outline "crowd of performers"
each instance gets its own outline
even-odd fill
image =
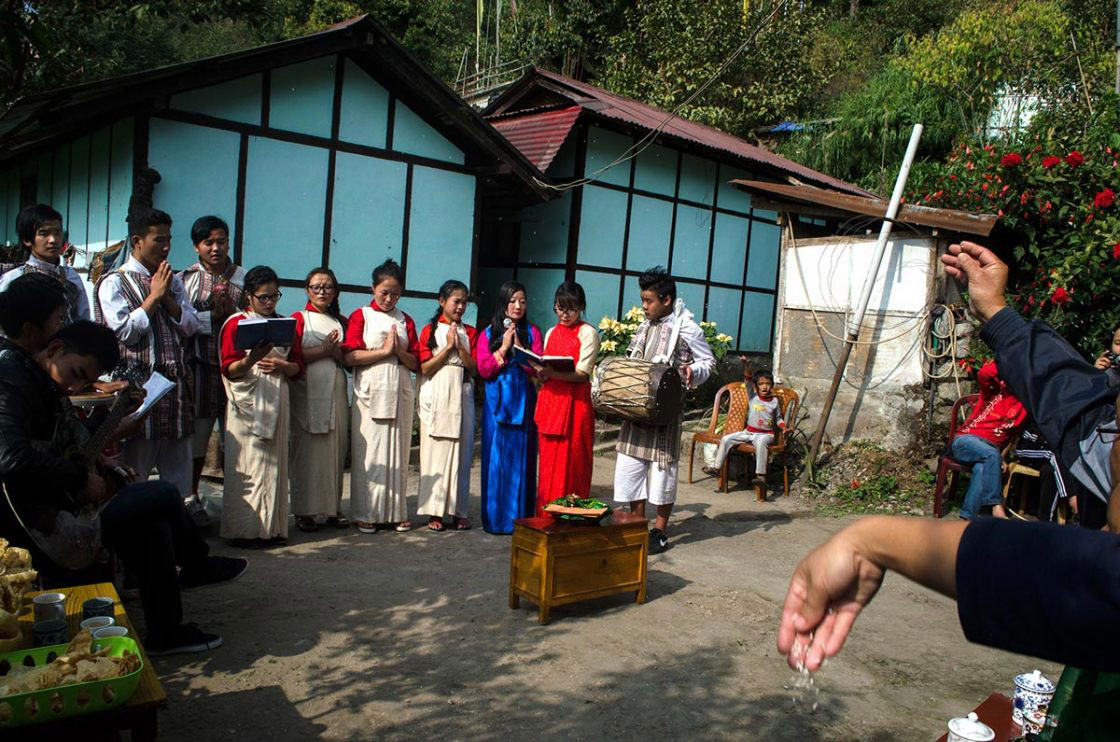
[[[419,420],[420,460],[416,516],[430,531],[469,529],[470,472],[475,438],[476,389],[481,396],[481,511],[483,527],[490,533],[510,534],[515,519],[533,516],[558,497],[591,495],[594,423],[590,384],[599,350],[598,330],[583,319],[587,299],[580,284],[566,280],[556,288],[552,302],[557,324],[545,332],[529,322],[527,289],[515,280],[501,285],[492,319],[476,328],[464,323],[470,288],[456,279],[442,283],[432,314],[420,326],[397,306],[406,284],[401,266],[389,259],[371,271],[372,302],[346,317],[339,312],[339,284],[329,266],[313,268],[305,279],[306,305],[294,315],[297,331],[290,347],[259,345],[247,351],[234,346],[238,324],[247,319],[275,317],[281,290],[278,276],[268,265],[244,269],[229,257],[229,226],[215,215],[197,218],[190,233],[198,261],[176,274],[169,265],[171,216],[150,206],[129,209],[128,261],[97,278],[91,307],[78,274],[60,259],[64,241],[62,215],[47,205],[24,208],[16,225],[31,257],[0,277],[0,291],[19,275],[32,271],[56,277],[66,292],[66,324],[90,317],[114,331],[125,366],[161,373],[176,385],[122,444],[121,460],[137,472],[154,472],[179,490],[197,523],[210,518],[198,495],[201,472],[215,425],[222,431],[225,470],[219,534],[234,545],[253,548],[284,543],[290,513],[301,530],[355,525],[362,533],[413,528],[406,502],[414,416]],[[676,497],[681,428],[679,416],[667,425],[623,424],[618,439],[613,498],[642,515],[647,501],[657,508],[649,543],[654,553],[667,547],[666,528]],[[701,328],[677,300],[675,283],[663,268],[652,268],[638,278],[645,317],[626,352],[631,358],[667,358],[688,388],[704,383],[716,363]],[[573,371],[514,360],[518,345],[539,355],[571,357]],[[341,511],[346,454],[351,462],[349,520]]]

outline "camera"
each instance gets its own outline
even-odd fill
[[[1106,351],[1105,356],[1109,362],[1110,368],[1120,370],[1120,354],[1109,351]]]

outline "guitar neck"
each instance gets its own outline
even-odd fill
[[[111,437],[125,416],[130,402],[128,390],[124,390],[119,393],[105,418],[91,437],[80,449],[80,454],[85,461],[90,464],[96,462],[101,453],[110,442]]]

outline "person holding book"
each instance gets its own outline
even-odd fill
[[[349,437],[350,414],[341,343],[344,331],[343,319],[338,304],[338,285],[334,272],[324,266],[312,270],[304,280],[308,302],[303,310],[295,313],[296,336],[300,338],[306,373],[290,382],[291,419],[290,478],[291,507],[299,530],[313,532],[325,521],[339,528],[349,527],[349,521],[341,514],[341,502],[344,464]]]
[[[121,461],[144,478],[155,468],[160,479],[172,483],[182,495],[191,493],[193,412],[192,385],[184,348],[198,329],[199,320],[180,278],[173,273],[167,260],[171,243],[171,216],[152,207],[135,207],[129,210],[128,222],[131,256],[120,268],[103,275],[96,285],[94,309],[95,319],[113,330],[121,346],[121,360],[124,366],[142,370],[146,377],[156,372],[175,384],[174,388],[158,401],[137,432],[122,444]]]
[[[351,412],[351,457],[350,500],[351,516],[360,532],[373,534],[381,526],[391,526],[398,532],[408,532],[412,526],[407,514],[406,494],[414,412],[415,388],[411,373],[419,369],[420,348],[413,319],[397,307],[404,286],[404,272],[396,262],[388,259],[372,271],[372,302],[350,314],[342,347],[344,362],[354,369],[354,402]]]
[[[470,529],[468,501],[474,430],[474,401],[472,377],[476,369],[474,357],[478,336],[474,328],[463,325],[462,320],[468,301],[468,287],[461,282],[453,279],[443,282],[438,295],[439,305],[431,320],[421,332],[419,353],[421,380],[417,397],[420,422],[420,480],[418,494],[418,515],[428,516],[428,529],[443,532],[445,518],[452,517],[456,531]]]
[[[247,272],[244,283],[246,308],[228,318],[221,329],[220,342],[221,371],[227,397],[223,505],[220,535],[239,547],[254,548],[285,543],[287,535],[289,504],[288,466],[290,399],[289,382],[305,373],[301,339],[296,332],[285,347],[259,341],[246,349],[246,337],[238,333],[241,322],[278,317],[274,309],[281,296],[277,274],[268,266],[257,266]]]
[[[536,462],[537,434],[533,417],[536,403],[536,388],[530,376],[533,371],[515,360],[514,350],[527,348],[538,355],[544,351],[540,331],[528,322],[526,289],[519,281],[508,281],[499,288],[497,302],[491,323],[483,332],[476,351],[476,359],[480,375],[485,381],[485,401],[482,407],[482,449],[481,453],[482,527],[489,533],[512,534],[514,520],[533,516],[536,502]]]
[[[5,291],[18,276],[33,272],[49,276],[57,281],[64,291],[66,302],[63,313],[64,326],[80,320],[90,319],[91,309],[84,282],[75,270],[61,261],[66,245],[61,214],[49,205],[37,204],[22,209],[17,215],[16,224],[17,235],[23,247],[30,252],[26,262],[4,273],[0,281],[0,292]]]
[[[193,342],[187,345],[189,363],[193,371],[194,415],[192,441],[193,465],[190,495],[186,500],[188,510],[197,524],[206,526],[211,521],[199,494],[199,484],[215,422],[224,430],[225,394],[220,371],[219,346],[219,333],[225,321],[242,303],[245,270],[229,259],[229,229],[227,223],[217,216],[207,215],[197,219],[192,226],[191,237],[199,260],[179,274],[189,300],[197,313],[199,326]]]
[[[546,355],[570,357],[574,363],[574,370],[558,370],[549,366],[536,365],[535,369],[541,382],[534,418],[538,430],[539,468],[537,495],[537,513],[554,500],[569,495],[585,498],[590,494],[594,416],[590,392],[590,380],[593,373],[600,342],[596,329],[580,319],[586,306],[584,289],[577,282],[565,281],[557,287],[554,297],[554,309],[559,323],[549,330],[544,339],[544,351]]]

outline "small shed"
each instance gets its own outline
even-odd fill
[[[811,183],[822,189],[859,196],[870,195],[862,189],[800,165],[733,136],[583,82],[540,69],[531,69],[484,109],[483,116],[554,183],[556,198],[493,218],[480,266],[482,292],[492,292],[513,273],[529,288],[531,316],[540,323],[550,320],[552,291],[561,280],[577,279],[588,293],[588,320],[617,316],[640,303],[636,276],[651,265],[666,265],[677,281],[678,291],[698,318],[711,321],[733,338],[732,349],[769,354],[773,343],[779,285],[781,231],[777,211],[753,202],[751,194],[728,184],[742,178]]]
[[[938,304],[961,301],[955,285],[942,271],[939,258],[953,241],[988,238],[996,224],[996,216],[905,204],[899,211],[856,346],[847,365],[825,433],[833,443],[870,438],[887,447],[903,448],[923,429],[932,404],[936,404],[937,384],[930,376],[949,374],[948,358],[931,359],[925,351],[931,328],[932,309]],[[880,198],[839,193],[811,186],[736,180],[734,186],[753,196],[755,205],[778,212],[782,229],[778,299],[773,365],[780,382],[805,391],[802,408],[808,416],[801,429],[813,431],[835,373],[836,363],[874,256],[874,249],[888,203]],[[952,375],[946,375],[947,393],[956,396]]]
[[[173,217],[171,265],[180,270],[196,260],[188,231],[198,215],[217,214],[230,223],[233,258],[242,265],[271,264],[286,289],[279,310],[290,312],[303,306],[302,281],[311,268],[329,264],[339,277],[344,312],[368,302],[370,269],[388,257],[400,261],[407,274],[402,308],[421,317],[430,314],[434,293],[447,277],[474,283],[486,193],[512,208],[550,198],[537,168],[461,99],[407,53],[379,23],[364,15],[302,38],[26,97],[0,119],[0,240],[16,240],[14,218],[23,204],[48,202],[63,214],[69,240],[77,249],[76,268],[83,269],[90,255],[126,237],[125,219],[136,173],[150,166],[162,176],[154,191],[154,205]]]

